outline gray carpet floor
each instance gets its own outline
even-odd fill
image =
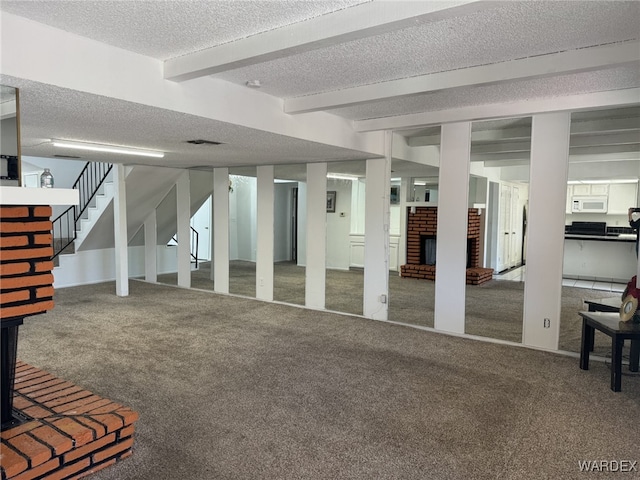
[[[465,330],[468,334],[520,343],[522,339],[522,325],[524,298],[524,282],[493,280],[478,286],[467,285],[465,302],[466,314]],[[389,272],[389,320],[428,327],[434,327],[435,282],[400,277],[396,272]],[[581,318],[577,313],[586,309],[583,301],[611,297],[620,297],[618,293],[571,287],[563,287],[561,312],[559,350],[580,352],[581,328]],[[362,315],[364,279],[363,270],[354,269],[347,271],[327,270],[326,285],[326,309],[334,311]],[[304,306],[305,298],[305,269],[290,262],[282,262],[274,264],[274,300]],[[230,265],[230,293],[255,298],[255,263],[243,261],[232,261]],[[210,262],[202,262],[197,270],[192,271],[192,287],[207,290],[213,290]],[[597,331],[596,336],[595,355],[610,356],[610,339]],[[177,274],[159,275],[158,282],[177,285]]]
[[[56,290],[56,307],[48,314],[28,318],[20,331],[18,358],[139,411],[133,456],[92,476],[95,480],[232,479],[553,479],[608,478],[612,476],[580,473],[579,460],[640,460],[640,379],[625,374],[622,393],[609,390],[609,368],[604,362],[593,362],[590,371],[579,370],[577,358],[516,347],[454,337],[404,326],[196,290],[132,281],[128,298],[116,297],[113,282]],[[638,478],[638,473],[624,475],[620,478]]]

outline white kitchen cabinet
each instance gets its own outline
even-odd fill
[[[591,195],[591,185],[589,184],[574,184],[576,185],[572,185],[572,195],[575,196],[586,196]]]
[[[590,191],[589,195],[608,195],[610,186],[609,184],[590,184]]]
[[[595,196],[608,195],[609,191],[609,184],[603,184],[599,183],[595,184],[583,183],[585,184],[580,184],[570,185],[572,188],[572,195],[577,196]]]
[[[627,214],[629,207],[637,207],[637,184],[616,184],[614,183],[609,185],[608,214]]]

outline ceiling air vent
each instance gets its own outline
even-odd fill
[[[70,159],[79,159],[82,157],[69,155],[55,154],[57,155],[52,155],[57,158]]]
[[[221,145],[222,143],[220,142],[207,140],[201,139],[196,139],[194,140],[190,140],[185,143],[200,145],[206,144],[207,145]]]

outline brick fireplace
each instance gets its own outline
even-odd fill
[[[134,429],[138,414],[129,408],[88,391],[83,388],[16,359],[19,327],[27,317],[47,312],[54,307],[54,301],[51,222],[52,207],[43,205],[0,205],[0,326],[2,330],[1,341],[1,399],[2,424],[0,428],[0,475],[3,480],[59,480],[83,477],[130,456],[132,452]],[[59,352],[66,358],[72,358],[75,352]]]
[[[420,279],[435,280],[436,271],[435,258],[435,242],[437,238],[437,207],[416,207],[414,214],[408,209],[407,220],[407,264],[401,266],[401,276]],[[480,243],[481,223],[478,209],[472,208],[468,210],[467,251],[467,260],[466,283],[476,285],[492,280],[493,269],[481,267]]]

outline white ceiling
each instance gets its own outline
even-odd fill
[[[158,165],[191,167],[297,163],[360,160],[380,155],[364,148],[349,148],[349,141],[358,138],[359,121],[433,112],[437,120],[439,113],[477,105],[522,103],[599,92],[627,91],[640,87],[640,1],[389,2],[336,1],[25,1],[3,0],[0,4],[2,18],[22,17],[71,34],[70,41],[81,36],[112,47],[164,61],[166,77],[174,66],[190,65],[190,80],[176,82],[186,92],[202,88],[204,79],[228,82],[244,89],[246,80],[260,79],[259,95],[272,97],[287,110],[290,100],[312,100],[316,113],[290,114],[279,129],[264,128],[252,121],[250,109],[233,121],[159,107],[142,99],[138,102],[76,88],[73,80],[56,85],[1,68],[0,83],[20,87],[23,155],[52,156],[51,137],[163,150],[168,153]],[[325,141],[323,132],[301,136],[288,123],[314,122],[317,117],[353,129],[342,142]],[[437,135],[436,121],[404,127],[401,133],[420,145],[416,137]],[[85,66],[65,63],[66,50],[62,44],[50,68],[64,68],[82,77]],[[222,146],[192,146],[184,141],[199,138],[220,141]],[[507,128],[509,123],[494,122],[492,128]],[[107,159],[93,154],[82,157],[88,160]],[[391,11],[375,10],[391,4]],[[208,61],[216,73],[208,74]]]

